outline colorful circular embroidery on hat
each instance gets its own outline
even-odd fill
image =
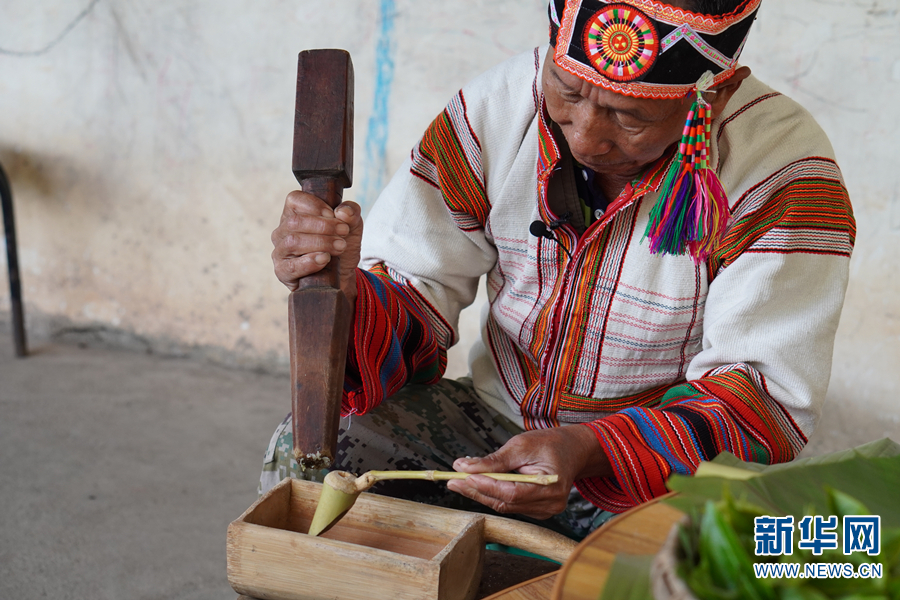
[[[615,4],[606,7],[594,14],[585,25],[583,45],[585,52],[591,63],[601,74],[615,81],[626,82],[638,79],[652,67],[659,53],[659,41],[656,29],[647,17],[640,11],[629,5]]]

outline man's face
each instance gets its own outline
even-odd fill
[[[640,99],[618,94],[590,84],[560,68],[553,61],[554,48],[550,47],[542,76],[543,89],[550,118],[560,126],[575,160],[598,173],[616,179],[632,179],[640,175],[648,165],[654,162],[673,144],[680,140],[686,117],[693,98],[669,100]]]

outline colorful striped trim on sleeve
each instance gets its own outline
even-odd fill
[[[583,422],[588,419],[579,419],[580,414],[596,413],[601,406],[608,414],[633,407],[651,407],[658,404],[671,387],[671,383],[661,386],[652,387],[637,394],[616,398],[599,400],[591,397],[580,396],[573,393],[564,391],[559,394],[559,407],[556,415],[557,419],[563,422]]]
[[[347,368],[341,414],[363,414],[373,409],[408,383],[431,384],[440,380],[446,368],[446,347],[441,346],[440,339],[447,337],[436,332],[432,324],[439,316],[418,293],[414,288],[394,281],[382,263],[367,271],[357,269],[357,297],[353,325],[348,347]],[[444,330],[452,330],[446,322],[442,322]]]
[[[748,191],[734,207],[733,222],[719,247],[709,258],[709,273],[713,276],[730,265],[744,253],[808,253],[849,257],[855,244],[856,226],[849,198],[834,161],[814,158],[792,164]]]
[[[465,98],[461,90],[447,107],[429,126],[417,147],[413,149],[411,159],[411,173],[441,191],[444,201],[458,227],[465,232],[485,228],[491,208],[485,187],[481,145],[467,117]]]
[[[701,379],[671,388],[656,408],[629,408],[609,417],[590,423],[615,472],[615,478],[593,478],[576,481],[576,485],[584,497],[605,510],[621,512],[666,493],[666,481],[672,473],[692,474],[701,460],[706,462],[726,450],[744,461],[771,464],[791,461],[808,441],[785,409],[769,396],[763,376],[747,364],[737,364],[717,369]]]

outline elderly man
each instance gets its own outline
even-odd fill
[[[342,289],[355,305],[343,406],[345,416],[336,466],[346,470],[409,468],[488,472],[559,473],[558,485],[543,487],[473,477],[439,488],[436,484],[384,483],[383,493],[463,508],[471,504],[541,520],[574,537],[582,537],[611,515],[664,493],[668,475],[693,473],[699,462],[726,450],[749,462],[772,463],[793,460],[815,428],[829,379],[833,341],[844,296],[855,228],[847,192],[826,136],[802,107],[758,81],[737,62],[761,0],[554,0],[550,5],[551,45],[503,63],[463,88],[431,125],[371,211],[364,236],[359,206],[347,202],[332,212],[319,199],[299,191],[288,194],[280,226],[273,232],[275,272],[288,287],[340,255]],[[441,380],[461,309],[472,303],[483,274],[490,302],[482,309],[482,339],[470,350],[470,379]],[[272,438],[260,482],[263,492],[286,475],[304,476],[291,461],[290,416]]]

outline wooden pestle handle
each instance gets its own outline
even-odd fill
[[[485,515],[485,540],[489,543],[497,543],[527,551],[550,559],[562,564],[567,560],[577,546],[577,542],[558,533],[539,526],[506,518],[489,515]]]

